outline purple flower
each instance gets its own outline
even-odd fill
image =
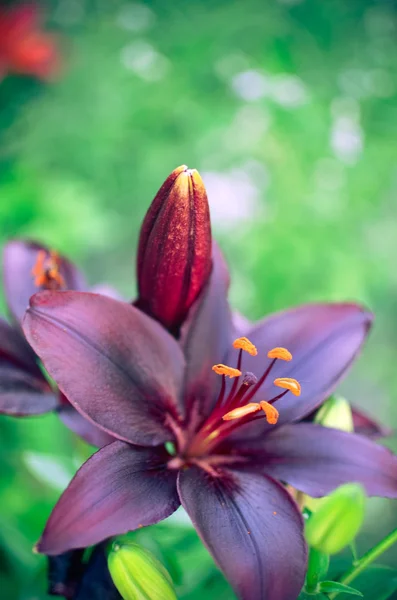
[[[100,447],[112,440],[108,435],[81,416],[68,401],[65,396],[51,386],[38,364],[37,357],[23,335],[20,325],[31,296],[39,290],[52,289],[69,289],[84,290],[88,288],[82,275],[70,261],[44,246],[31,241],[12,240],[5,247],[3,256],[4,286],[7,305],[12,321],[12,325],[0,318],[0,413],[15,416],[33,416],[55,411],[66,425],[89,443]]]
[[[172,322],[173,336],[166,329],[158,312],[154,319],[135,306],[91,293],[47,291],[34,295],[24,321],[25,335],[53,378],[78,412],[117,439],[97,452],[82,466],[54,508],[37,548],[49,556],[96,544],[108,537],[158,522],[171,514],[182,504],[191,518],[199,534],[241,600],[296,600],[303,583],[306,569],[306,551],[301,514],[284,483],[313,496],[322,496],[346,481],[360,482],[370,495],[397,496],[397,459],[390,451],[361,436],[302,422],[331,394],[357,357],[371,325],[372,314],[356,304],[312,304],[274,314],[257,324],[236,332],[227,299],[229,276],[220,252],[214,245],[211,275],[182,322]],[[156,277],[162,277],[162,268],[168,269],[168,262],[156,261]],[[166,296],[152,300],[157,307],[168,301]],[[182,177],[192,177],[191,172],[183,170]],[[169,228],[179,224],[169,219]]]

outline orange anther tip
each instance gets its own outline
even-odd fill
[[[288,390],[292,392],[295,396],[300,396],[301,392],[301,387],[299,383],[296,379],[290,378],[279,378],[274,380],[274,385]]]
[[[276,408],[270,404],[264,401],[260,401],[260,407],[263,411],[265,413],[266,419],[268,423],[273,425],[277,423],[279,415],[279,414]]]
[[[240,407],[233,410],[225,414],[222,418],[223,420],[227,421],[241,418],[249,414],[257,412],[261,409],[260,405],[257,403],[250,403],[245,406]]]
[[[280,347],[276,347],[271,350],[267,353],[268,358],[277,359],[288,361],[292,360],[292,355],[286,348]]]
[[[46,250],[38,250],[36,261],[32,269],[31,273],[34,279],[34,283],[36,287],[43,287],[47,289],[59,289],[65,286],[65,282],[63,277],[60,272],[61,261],[58,253],[54,251],[51,251],[47,254]]]
[[[241,375],[241,371],[237,369],[236,369],[222,364],[218,364],[213,366],[212,369],[214,372],[220,375],[224,375],[229,377],[232,378],[238,377]]]
[[[244,337],[240,337],[233,342],[233,346],[235,349],[239,349],[245,351],[251,355],[251,356],[255,356],[258,354],[257,349],[255,346],[248,338]]]

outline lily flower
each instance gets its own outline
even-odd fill
[[[0,8],[0,76],[9,72],[24,75],[32,76],[42,80],[52,80],[60,70],[60,59],[56,37],[41,30],[41,16],[38,4],[34,2],[28,2],[14,7]]]
[[[82,290],[89,289],[82,274],[69,260],[44,246],[31,241],[12,240],[5,246],[3,258],[4,286],[7,306],[11,317],[11,324],[0,317],[0,413],[18,417],[39,415],[54,411],[59,415],[64,424],[90,444],[101,447],[113,439],[86,420],[74,409],[65,396],[51,385],[39,366],[37,357],[23,335],[20,325],[32,294],[44,289],[69,289]]]
[[[79,470],[53,510],[36,549],[50,556],[93,545],[110,537],[159,522],[183,505],[205,545],[241,600],[295,600],[299,594],[305,577],[307,555],[301,513],[284,484],[315,497],[323,496],[347,481],[361,482],[369,495],[397,497],[397,459],[390,451],[361,436],[302,422],[329,397],[356,359],[371,327],[372,314],[357,304],[311,304],[275,314],[237,334],[227,299],[229,273],[217,246],[213,245],[212,273],[180,326],[180,333],[172,336],[156,314],[156,320],[135,306],[92,293],[73,291],[44,291],[33,296],[22,324],[26,337],[63,393],[81,414],[116,439],[93,455]],[[158,276],[163,262],[157,261]],[[178,226],[170,218],[169,227]]]

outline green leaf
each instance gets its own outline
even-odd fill
[[[373,565],[369,567],[354,580],[354,586],[361,591],[366,599],[375,600],[388,600],[397,590],[397,570],[383,565]]]
[[[326,593],[342,593],[363,597],[363,594],[359,591],[351,587],[341,583],[332,581],[322,581],[319,585],[320,591]]]

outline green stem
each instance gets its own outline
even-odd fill
[[[345,573],[339,581],[344,584],[348,585],[375,560],[395,543],[397,543],[397,528],[396,528],[376,545],[371,549],[357,561],[355,563],[350,570]],[[332,600],[338,595],[334,593],[329,595],[329,599]]]

